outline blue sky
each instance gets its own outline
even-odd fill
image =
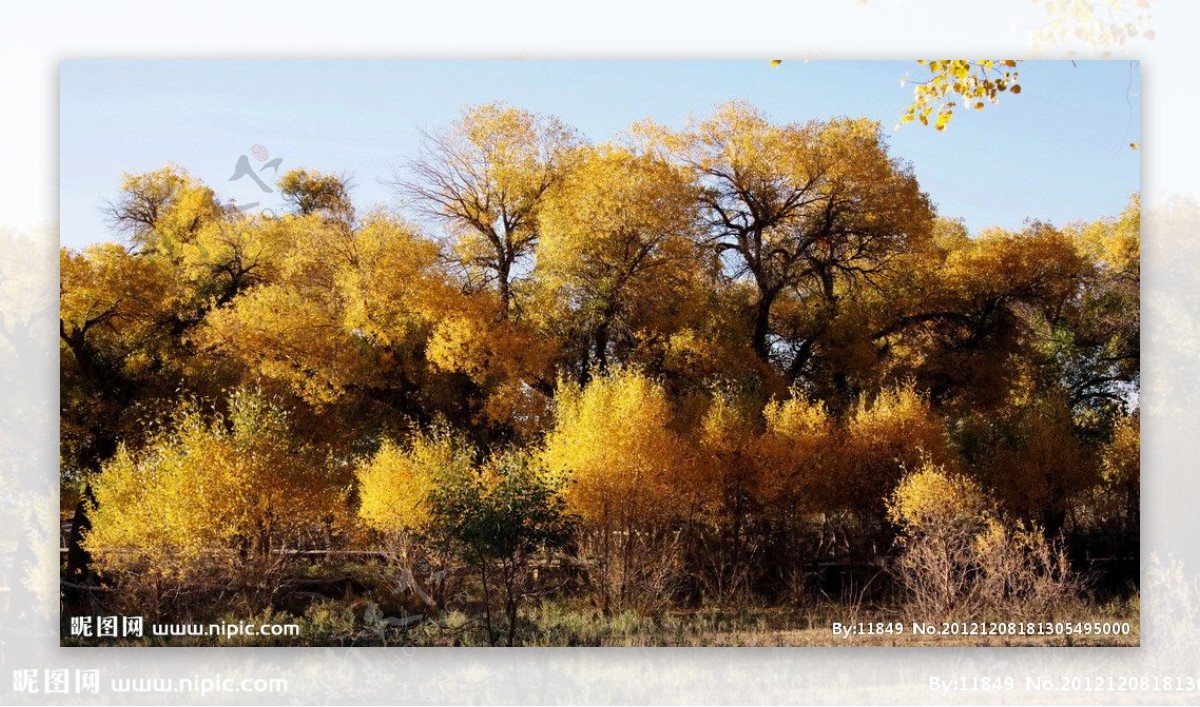
[[[121,173],[153,170],[174,161],[213,187],[222,198],[275,206],[275,194],[264,194],[247,178],[231,181],[238,158],[260,144],[286,169],[304,167],[352,175],[359,208],[397,204],[385,183],[394,167],[418,148],[421,129],[437,129],[451,122],[465,105],[497,101],[559,116],[595,142],[608,139],[643,117],[681,127],[689,114],[703,115],[725,99],[748,99],[778,122],[860,115],[879,120],[889,132],[892,153],[911,162],[922,185],[944,216],[964,218],[972,232],[991,225],[1018,229],[1027,217],[1058,224],[1116,214],[1139,185],[1139,154],[1128,143],[1140,142],[1139,73],[1128,61],[1031,61],[1020,64],[1022,92],[980,112],[960,110],[944,133],[912,124],[892,130],[913,89],[899,85],[906,73],[918,79],[925,70],[912,61],[789,61],[773,70],[763,61],[67,61],[60,66],[60,210],[62,243],[73,248],[112,238],[101,212],[104,202],[116,196]],[[271,169],[260,174],[271,183]]]

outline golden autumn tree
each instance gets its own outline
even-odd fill
[[[998,414],[977,413],[965,419],[959,435],[963,441],[964,452],[976,476],[984,483],[1006,510],[1018,517],[1038,522],[1051,535],[1057,535],[1064,527],[1074,506],[1074,498],[1100,481],[1095,449],[1089,446],[1063,396],[1014,399],[1007,408]]]
[[[956,237],[927,252],[928,264],[912,272],[908,286],[892,301],[896,307],[870,336],[887,354],[889,375],[898,378],[910,377],[940,405],[960,406],[966,411],[1004,405],[1029,377],[1039,357],[1037,330],[1055,326],[1076,297],[1087,265],[1068,236],[1046,224],[1034,223],[1018,234],[992,228],[971,239]]]
[[[883,390],[872,396],[863,395],[849,413],[845,425],[845,439],[839,477],[833,486],[830,501],[833,507],[854,511],[869,517],[878,510],[890,491],[906,471],[915,469],[926,463],[945,464],[954,459],[944,421],[931,409],[930,403],[909,385]]]
[[[1075,298],[1059,318],[1047,321],[1049,334],[1044,350],[1057,364],[1053,369],[1062,385],[1068,390],[1071,404],[1088,410],[1101,417],[1111,419],[1124,412],[1140,379],[1140,218],[1140,196],[1135,194],[1119,215],[1087,223],[1069,224],[1063,234],[1073,240],[1085,263]]]
[[[977,482],[961,474],[950,472],[936,464],[925,463],[903,476],[887,500],[887,511],[889,520],[899,526],[919,530],[929,530],[935,527],[964,523],[971,524],[972,535],[976,525],[983,521],[992,504]]]
[[[291,244],[279,255],[278,276],[245,292],[208,316],[196,341],[211,350],[234,359],[255,374],[282,384],[312,405],[328,405],[355,391],[405,411],[411,411],[410,395],[414,395],[423,365],[422,350],[433,320],[456,295],[438,265],[437,245],[413,233],[406,225],[382,216],[366,218],[362,226],[349,231],[314,214],[306,216],[286,216],[267,225]]]
[[[917,610],[931,617],[940,617],[956,610],[967,616],[980,609],[979,577],[983,568],[977,567],[977,548],[989,537],[992,503],[976,481],[959,473],[953,472],[931,462],[926,462],[904,474],[887,498],[887,519],[901,530],[897,542],[901,551],[895,563],[895,572],[899,583],[910,595],[910,601]],[[1004,533],[1003,527],[996,523],[995,530]]]
[[[701,458],[695,464],[697,471],[689,484],[700,515],[722,525],[730,516],[734,525],[742,523],[749,512],[748,505],[760,502],[764,496],[760,445],[763,428],[759,404],[754,398],[728,390],[719,390],[708,401],[696,430],[692,432]]]
[[[165,324],[180,299],[180,289],[169,265],[158,259],[139,257],[118,244],[95,245],[80,253],[60,249],[60,361],[63,405],[61,423],[64,460],[83,469],[95,469],[99,462],[113,453],[120,438],[133,442],[140,438],[127,416],[138,395],[168,385],[178,387],[178,366],[161,364],[174,360],[173,351],[178,344]],[[169,383],[161,380],[174,374],[176,379]]]
[[[762,411],[764,429],[756,444],[755,460],[758,466],[759,522],[767,528],[772,560],[758,571],[764,571],[794,588],[803,585],[812,561],[822,555],[822,547],[828,543],[840,510],[836,504],[843,479],[844,438],[838,420],[823,403],[808,398],[795,389],[790,397],[769,401]]]
[[[118,244],[100,244],[77,254],[65,248],[60,250],[60,339],[72,356],[81,373],[99,383],[106,372],[114,375],[123,370],[136,369],[139,363],[136,351],[163,334],[156,325],[170,311],[175,289],[170,270],[160,261],[134,256]]]
[[[772,401],[764,408],[765,428],[763,437],[759,445],[760,463],[763,467],[761,487],[762,497],[770,512],[784,518],[806,513],[820,512],[833,507],[840,479],[838,461],[840,456],[836,422],[823,404],[811,402],[802,396],[796,395],[784,401]]]
[[[425,351],[429,363],[438,371],[462,374],[472,383],[471,394],[478,404],[472,410],[473,418],[504,438],[526,441],[543,431],[548,422],[555,369],[561,342],[528,323],[496,318],[497,300],[495,293],[486,291],[472,293],[461,298],[456,306],[446,308],[433,326]]]
[[[573,130],[556,118],[497,104],[470,107],[444,132],[426,135],[422,156],[408,162],[407,171],[396,180],[400,195],[427,215],[442,223],[448,231],[450,252],[474,288],[490,288],[499,294],[499,316],[508,317],[514,299],[514,283],[538,239],[538,211],[548,190],[559,181],[579,141]]]
[[[264,573],[283,563],[285,551],[308,533],[336,523],[345,482],[319,451],[292,437],[288,412],[256,392],[239,391],[230,395],[227,414],[217,414],[189,401],[182,404],[172,422],[158,430],[140,451],[123,445],[92,480],[95,501],[90,510],[92,528],[84,540],[100,571],[123,581],[147,587],[160,599],[164,586],[204,587],[212,579],[232,578],[243,583],[239,590],[255,595]]]
[[[575,357],[583,373],[594,367],[602,375],[608,368],[611,355],[627,361],[639,346],[672,334],[672,320],[678,321],[680,309],[695,301],[695,280],[704,275],[704,266],[694,242],[697,227],[696,192],[690,173],[653,154],[639,154],[622,147],[603,146],[581,150],[561,183],[549,193],[540,214],[536,274],[566,323],[560,324],[579,340]]]
[[[351,226],[354,220],[355,210],[349,195],[348,179],[307,169],[293,169],[281,175],[278,184],[282,198],[300,215],[321,214],[330,219]]]
[[[116,229],[127,237],[138,250],[169,256],[173,256],[179,246],[190,241],[202,226],[223,217],[224,211],[211,189],[176,165],[169,165],[159,170],[137,174],[125,174],[122,179],[120,196],[107,207],[108,218]]]
[[[1114,426],[1111,440],[1102,448],[1100,459],[1101,484],[1099,488],[1102,495],[1100,513],[1118,535],[1119,547],[1136,556],[1138,549],[1138,530],[1140,526],[1140,413],[1136,412],[1119,418]]]
[[[617,369],[582,386],[564,383],[556,397],[555,424],[545,441],[540,460],[551,471],[566,476],[570,483],[568,497],[572,508],[587,520],[620,528],[632,528],[656,518],[668,517],[676,511],[658,502],[671,489],[675,472],[685,463],[678,433],[670,427],[673,414],[670,400],[661,385],[634,370]]]
[[[260,240],[260,222],[253,215],[240,213],[230,206],[221,205],[212,189],[175,165],[160,170],[123,176],[121,197],[109,207],[110,219],[129,241],[130,251],[173,270],[172,276],[179,280],[179,301],[169,323],[176,337],[198,323],[209,309],[224,303],[257,280],[256,270],[271,256],[270,243]]]
[[[886,270],[891,259],[915,242],[927,237],[933,213],[909,166],[889,155],[878,123],[849,119],[781,125],[772,124],[757,110],[745,104],[727,103],[712,116],[692,123],[682,134],[660,133],[657,138],[664,148],[696,173],[702,188],[701,202],[707,225],[706,243],[735,262],[734,277],[753,283],[753,297],[747,305],[752,331],[750,344],[760,360],[773,362],[789,382],[801,379],[837,311],[846,286],[868,284]],[[805,303],[807,321],[785,340],[780,337],[775,320],[775,304],[789,296]]]
[[[674,410],[663,386],[634,370],[614,369],[582,386],[563,382],[555,399],[555,420],[539,454],[539,463],[551,473],[564,479],[568,509],[579,516],[590,536],[585,540],[593,556],[593,581],[599,590],[602,607],[608,610],[639,600],[639,592],[656,589],[652,584],[665,582],[672,562],[670,536],[665,532],[680,510],[674,501],[678,481],[690,462],[684,440],[671,426]]]
[[[728,599],[748,589],[758,580],[763,568],[761,553],[770,520],[764,515],[776,471],[762,452],[763,423],[758,402],[754,397],[722,389],[711,397],[696,430],[691,432],[695,447],[690,473],[679,492],[679,503],[690,505],[687,539],[692,546],[689,556],[700,559],[697,572],[703,583],[703,588],[713,599]]]
[[[1112,438],[1103,451],[1101,464],[1102,474],[1105,482],[1119,489],[1130,497],[1127,502],[1135,514],[1137,506],[1136,501],[1140,488],[1140,415],[1136,412],[1119,420],[1114,430]]]
[[[72,401],[64,411],[64,429],[71,428],[70,437],[98,450],[100,458],[112,453],[116,434],[112,429],[124,415],[166,415],[179,390],[205,395],[218,395],[220,388],[236,382],[210,360],[195,353],[192,337],[209,312],[271,276],[276,249],[260,219],[219,206],[212,190],[175,166],[123,177],[121,196],[110,206],[111,218],[127,240],[126,244],[107,243],[78,252],[62,249],[60,332],[63,351],[64,400]],[[93,467],[98,458],[90,451],[76,460]],[[94,412],[108,410],[97,418]]]
[[[474,462],[474,451],[465,441],[446,430],[438,430],[431,433],[411,435],[406,445],[386,439],[377,451],[356,469],[360,501],[359,516],[368,527],[384,533],[409,532],[424,532],[430,520],[429,497],[440,475],[455,467],[470,468]]]

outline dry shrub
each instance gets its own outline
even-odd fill
[[[1008,519],[996,513],[995,505],[974,480],[927,462],[917,471],[906,475],[887,501],[889,519],[902,529],[897,541],[901,552],[891,568],[897,581],[909,596],[909,610],[925,620],[943,618],[965,619],[991,612],[1007,618],[1043,618],[1064,600],[1083,590],[1083,580],[1073,571],[1061,546],[1046,539],[1041,528]]]
[[[1016,619],[1037,619],[1046,617],[1065,600],[1077,595],[1084,589],[1084,578],[1072,570],[1063,546],[1047,539],[1041,528],[1033,524],[1005,523],[990,517],[984,530],[975,536],[973,547],[978,575],[975,588],[983,607],[1003,610],[1004,617]]]
[[[376,550],[382,555],[383,563],[371,566],[370,583],[382,590],[382,596],[387,597],[390,602],[416,612],[438,611],[445,606],[447,597],[454,594],[462,568],[454,567],[443,553],[434,552],[422,538],[410,532],[400,530],[381,534],[375,545]]]
[[[153,556],[133,551],[108,551],[104,553],[103,577],[108,590],[101,594],[106,612],[153,617],[209,617],[215,605],[252,614],[270,607],[277,598],[291,563],[291,557],[281,554],[247,557],[232,551],[214,550],[199,556],[158,550]]]
[[[670,605],[682,583],[684,575],[680,534],[676,531],[614,531],[594,530],[580,533],[576,551],[579,562],[583,565],[599,606],[607,615],[630,609],[643,613],[653,613]]]
[[[677,586],[684,596],[698,598],[707,604],[731,607],[744,605],[752,600],[754,591],[761,587],[769,559],[766,555],[769,541],[765,529],[755,524],[741,527],[736,534],[721,525],[711,524],[706,526],[694,525],[685,527],[681,532],[683,540],[682,557],[682,584]]]

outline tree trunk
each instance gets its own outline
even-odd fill
[[[760,297],[754,308],[754,316],[751,345],[753,350],[760,360],[765,363],[769,362],[769,351],[768,340],[770,320],[770,312],[776,294],[768,291],[760,293]]]
[[[609,322],[606,320],[601,322],[596,331],[594,337],[593,355],[596,367],[598,371],[602,375],[607,372],[608,363],[607,350],[609,342]]]
[[[503,256],[498,260],[497,271],[497,284],[500,302],[500,311],[498,315],[499,319],[503,321],[509,318],[512,295],[510,279],[511,275],[512,261],[510,256]]]
[[[485,558],[480,558],[480,567],[484,606],[485,618],[485,624],[489,646],[496,646],[496,638],[491,611],[491,594],[488,582],[487,562]]]

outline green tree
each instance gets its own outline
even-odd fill
[[[509,647],[515,643],[519,607],[522,601],[537,589],[529,569],[534,556],[563,546],[571,536],[572,522],[560,493],[561,487],[553,478],[538,471],[526,454],[503,453],[489,459],[481,468],[468,470],[453,464],[443,471],[429,495],[430,528],[435,537],[477,570],[481,581],[487,637],[490,645],[497,645],[501,637],[492,613],[493,597],[500,597],[506,623],[505,642]]]

